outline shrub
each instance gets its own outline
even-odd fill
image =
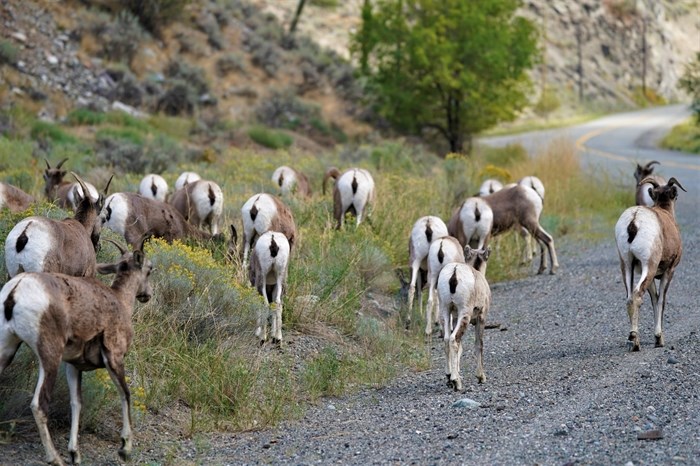
[[[216,69],[217,73],[220,77],[224,77],[232,72],[245,72],[245,60],[243,56],[239,53],[228,53],[217,60],[216,65]]]
[[[208,43],[217,50],[222,50],[224,43],[220,27],[216,17],[212,14],[207,12],[202,12],[198,20],[198,28],[207,35]]]
[[[542,117],[546,117],[547,116],[556,110],[562,105],[558,97],[554,91],[550,89],[544,89],[533,109],[536,114]]]
[[[8,40],[0,39],[0,65],[4,64],[13,65],[17,62],[18,53],[17,49],[13,43]]]
[[[262,101],[255,110],[255,117],[257,121],[267,126],[278,128],[295,129],[306,124],[310,119],[319,115],[318,108],[305,103],[290,91],[275,91],[266,99]]]
[[[179,80],[174,82],[171,86],[158,101],[157,106],[157,110],[171,116],[188,115],[192,115],[197,105],[197,96],[195,90],[185,81]]]
[[[159,35],[163,27],[180,17],[184,9],[191,0],[125,0],[122,5],[136,16],[145,29],[154,34]]]
[[[110,60],[124,62],[128,64],[136,54],[140,47],[145,35],[137,17],[132,14],[128,11],[120,11],[114,20],[98,26],[99,29],[98,34],[102,39],[103,45],[102,56]]]
[[[248,132],[249,137],[254,141],[259,144],[272,149],[280,149],[289,147],[293,142],[293,138],[287,134],[277,131],[271,130],[261,126],[256,126],[249,129]]]
[[[205,71],[200,67],[192,65],[179,61],[171,61],[165,69],[165,75],[169,78],[187,83],[198,96],[209,92],[209,86]]]
[[[325,8],[333,8],[339,6],[339,0],[310,0],[310,4],[313,5]]]
[[[253,65],[264,70],[268,77],[275,77],[279,68],[283,63],[283,58],[275,45],[265,40],[254,34],[247,34],[245,43],[251,56],[251,61]]]

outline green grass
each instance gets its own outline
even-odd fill
[[[254,333],[257,312],[265,303],[248,284],[247,275],[238,261],[228,262],[221,250],[206,244],[150,242],[146,252],[157,268],[152,277],[154,296],[148,304],[137,304],[133,318],[135,335],[127,361],[136,421],[171,406],[187,406],[188,420],[181,428],[189,435],[211,430],[238,431],[268,427],[301,414],[306,403],[371,386],[381,385],[402,372],[425,370],[431,366],[430,351],[423,342],[424,317],[416,312],[408,332],[403,329],[404,305],[394,303],[400,289],[395,270],[407,268],[409,232],[417,217],[435,214],[446,220],[465,198],[475,192],[485,177],[495,176],[506,182],[528,175],[538,175],[547,187],[542,223],[559,245],[562,237],[573,241],[609,239],[610,231],[621,210],[632,203],[633,195],[604,177],[593,191],[570,142],[555,141],[536,158],[527,157],[520,146],[496,149],[477,147],[472,158],[453,156],[443,160],[405,141],[385,141],[315,154],[291,151],[274,152],[222,148],[215,164],[204,162],[167,167],[163,175],[171,185],[181,171],[192,170],[221,184],[225,200],[222,227],[228,233],[230,223],[240,230],[240,207],[252,194],[277,190],[268,177],[277,166],[287,163],[308,175],[314,194],[309,200],[284,199],[293,212],[299,232],[290,266],[284,303],[283,332],[285,341],[296,340],[281,351],[267,346],[260,348]],[[97,128],[83,139],[71,135],[72,128],[58,125],[39,126],[53,140],[73,139],[52,149],[51,163],[70,155],[69,169],[96,176],[105,172],[89,152],[94,134],[137,141],[178,135],[178,142],[193,128],[191,119],[152,118],[145,122],[110,114],[74,113],[73,119]],[[335,231],[331,195],[321,195],[321,181],[328,166],[369,168],[375,176],[378,194],[369,220],[358,227],[351,220],[342,231]],[[20,180],[34,196],[41,198],[43,161],[33,157],[32,120],[20,124],[16,139],[0,138],[0,172],[3,179]],[[31,351],[23,350],[0,379],[0,418],[34,424],[27,409],[38,371]],[[119,417],[119,398],[102,370],[84,378],[84,424],[88,429],[100,426],[104,417]],[[491,283],[533,274],[533,266],[520,264],[523,241],[513,232],[493,240],[487,275]],[[0,211],[0,238],[5,238],[12,226],[29,213],[61,218],[71,213],[42,202],[23,215]],[[68,424],[66,383],[59,383],[53,402],[52,422]],[[113,180],[111,192],[134,191],[142,173],[128,173]],[[104,263],[115,257],[114,248],[104,246],[97,259]],[[0,435],[12,435],[12,423],[0,424]],[[294,353],[307,340],[314,343],[311,350]],[[115,233],[103,230],[104,238],[118,239]],[[5,272],[0,247],[0,276]],[[261,128],[265,138],[272,131]]]
[[[58,144],[72,144],[77,142],[77,138],[73,136],[56,124],[37,120],[33,124],[31,128],[30,135],[32,139],[46,139]]]
[[[674,126],[670,132],[662,139],[661,146],[670,149],[696,154],[700,154],[700,124],[694,119],[689,119],[689,120],[679,125]]]

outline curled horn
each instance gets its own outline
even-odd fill
[[[117,248],[123,256],[127,251],[126,248],[125,248],[115,241],[110,239],[105,238],[104,240],[109,242],[116,246]]]
[[[322,189],[323,194],[325,195],[326,191],[326,187],[328,178],[331,177],[335,179],[337,179],[338,178],[340,174],[339,170],[335,167],[330,167],[326,172],[323,180]]]
[[[654,170],[650,167],[655,164],[659,164],[660,166],[660,162],[654,160],[652,161],[651,161],[645,165],[645,169]]]
[[[44,159],[47,167],[47,170],[50,170],[51,168],[49,161],[46,158]]]
[[[83,191],[83,197],[88,198],[90,198],[90,193],[85,183],[76,173],[72,172],[71,171],[72,176],[77,180],[81,187]]]
[[[106,196],[110,185],[112,180],[114,176],[114,174],[112,174],[109,179],[105,187],[103,192],[105,196]]]
[[[660,186],[659,185],[656,179],[652,177],[647,177],[640,181],[638,184],[640,186],[646,183],[647,183],[651,184],[654,188],[658,188]]]
[[[144,233],[137,244],[139,246],[135,249],[141,252],[143,252],[145,243],[153,236],[153,230],[151,229]]]
[[[58,169],[60,169],[64,163],[68,160],[68,158],[64,158],[63,160],[59,162],[55,168]]]
[[[671,186],[676,185],[685,192],[687,192],[680,183],[675,177],[671,177],[668,182],[667,185],[667,186]]]

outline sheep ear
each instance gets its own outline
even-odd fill
[[[657,197],[655,192],[653,188],[649,187],[651,188],[648,188],[648,193],[650,197],[653,201],[656,201],[656,197]]]
[[[486,247],[488,248],[483,249],[481,255],[483,260],[486,261],[487,261],[490,256],[491,251],[490,247]]]
[[[118,269],[118,264],[107,264],[97,263],[96,268],[97,272],[104,275],[116,273]]]

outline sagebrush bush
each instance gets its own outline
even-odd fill
[[[268,77],[275,77],[279,69],[284,63],[284,58],[276,46],[272,43],[262,38],[255,34],[247,34],[244,42],[251,56],[251,61],[253,65],[264,70]]]
[[[197,107],[197,97],[196,90],[186,81],[182,80],[178,80],[171,83],[169,89],[159,98],[156,106],[156,110],[170,116],[192,115]]]
[[[239,53],[233,52],[224,55],[217,60],[216,65],[217,74],[223,78],[232,72],[238,72],[240,73],[245,72],[246,68],[245,59],[243,55]]]
[[[164,27],[179,18],[190,0],[125,0],[122,5],[138,18],[143,27],[152,33],[158,35]]]

